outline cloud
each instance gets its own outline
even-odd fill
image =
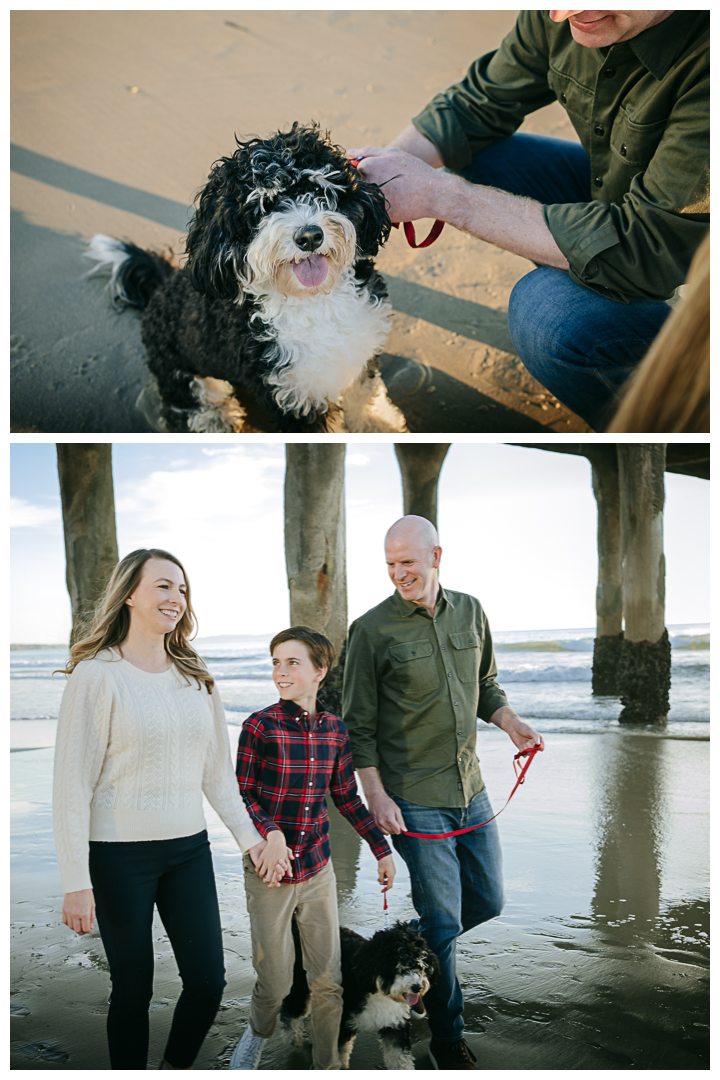
[[[37,505],[16,497],[10,497],[10,528],[35,528],[44,527],[50,524],[59,524],[62,520],[60,504],[44,506]]]

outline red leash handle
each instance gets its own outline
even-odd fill
[[[445,222],[436,219],[427,237],[420,243],[416,243],[416,237],[413,223],[410,221],[403,222],[403,227],[409,246],[414,249],[426,248],[432,244],[439,236],[443,229]],[[349,159],[350,163],[353,167],[357,168],[359,161],[363,160],[361,157],[356,159]],[[392,222],[392,228],[399,228],[399,222]]]
[[[485,826],[495,819],[507,806],[520,785],[524,782],[525,776],[534,757],[538,751],[542,749],[542,744],[536,744],[531,748],[521,751],[514,756],[513,763],[517,779],[508,799],[503,807],[487,821],[476,825],[440,834],[423,834],[407,831],[402,835],[425,839],[442,839],[457,836]],[[526,756],[528,760],[519,771],[517,763],[519,759]]]
[[[445,223],[443,221],[436,219],[427,237],[420,243],[415,243],[415,232],[413,223],[410,221],[403,222],[403,227],[409,246],[414,249],[424,248],[430,246],[439,236],[443,229]],[[394,222],[392,224],[394,228],[398,228],[400,223]]]

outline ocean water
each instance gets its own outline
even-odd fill
[[[597,733],[621,729],[617,719],[622,707],[617,697],[592,697],[591,674],[594,629],[581,629],[498,632],[494,636],[499,685],[505,689],[510,703],[521,716],[546,735],[554,733]],[[65,663],[66,649],[11,649],[11,750],[53,746],[59,706],[65,682],[64,676],[51,673]],[[268,652],[270,636],[197,639],[195,644],[219,685],[229,725],[238,726],[252,712],[276,700]],[[667,727],[645,729],[648,734],[659,733],[696,738],[709,737],[709,692],[710,636],[708,623],[668,626],[672,650],[671,705]],[[479,721],[480,732],[486,726]]]

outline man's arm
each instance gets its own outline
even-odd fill
[[[409,124],[388,146],[415,156],[434,168],[440,168],[445,164],[438,149],[433,142],[417,130],[413,124]]]
[[[518,714],[507,704],[500,708],[491,716],[489,721],[508,734],[518,750],[524,750],[529,749],[539,743],[544,750],[544,745],[542,737],[534,728],[522,721]]]
[[[539,264],[567,270],[570,264],[558,246],[545,222],[541,203],[492,188],[469,183],[457,175],[441,171],[427,163],[427,158],[395,147],[383,148],[370,146],[348,153],[361,159],[357,168],[367,181],[381,186],[388,205],[388,211],[392,221],[411,221],[423,218],[439,219],[480,239]],[[432,146],[428,140],[416,133],[420,139]],[[406,144],[415,145],[409,135]],[[402,141],[408,129],[397,138]],[[427,154],[426,148],[420,145],[420,150]]]
[[[385,834],[398,834],[407,830],[401,811],[397,805],[386,793],[377,769],[373,767],[357,768],[357,773],[360,779],[370,812],[376,823]]]

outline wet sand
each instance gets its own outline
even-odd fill
[[[528,773],[527,781],[499,819],[505,862],[506,905],[502,915],[459,939],[459,972],[465,995],[467,1036],[481,1069],[522,1070],[693,1070],[709,1068],[708,959],[709,897],[709,742],[620,731],[610,734],[553,736]],[[61,891],[52,842],[50,807],[52,749],[13,753],[12,997],[12,1069],[109,1069],[104,1030],[109,980],[99,934],[80,939],[60,924]],[[195,1068],[223,1069],[245,1023],[253,978],[240,858],[229,834],[211,811],[208,815],[222,910],[227,970],[226,997]],[[368,936],[384,924],[371,853],[341,818],[333,812],[332,836],[342,922]],[[180,985],[163,926],[156,924],[156,977],[151,1019],[150,1068],[160,1059]],[[513,784],[510,743],[501,732],[482,728],[478,750],[495,810],[502,805]],[[288,1051],[277,1035],[269,1042],[261,1067],[265,1069],[309,1069],[309,1050]],[[389,899],[391,918],[412,918],[407,872],[399,859],[399,874]],[[351,1061],[352,1069],[373,1069],[382,1064],[376,1037],[361,1034]],[[415,1067],[429,1069],[426,1026],[413,1022]]]
[[[233,133],[266,135],[295,121],[317,120],[344,147],[388,143],[435,94],[460,79],[474,58],[498,46],[517,14],[511,11],[242,11],[17,11],[12,16],[13,80],[11,352],[13,429],[46,432],[141,432],[155,430],[137,401],[149,382],[137,316],[113,311],[101,280],[85,278],[84,242],[98,231],[143,245],[180,254],[191,202],[216,158],[233,153]],[[588,431],[587,427],[531,378],[513,352],[505,317],[510,290],[533,264],[448,228],[431,248],[413,252],[396,230],[378,259],[396,313],[381,365],[391,396],[405,412],[411,430],[419,432]],[[528,117],[521,130],[576,139],[566,114],[556,102]],[[417,235],[423,237],[431,222],[420,222]]]

